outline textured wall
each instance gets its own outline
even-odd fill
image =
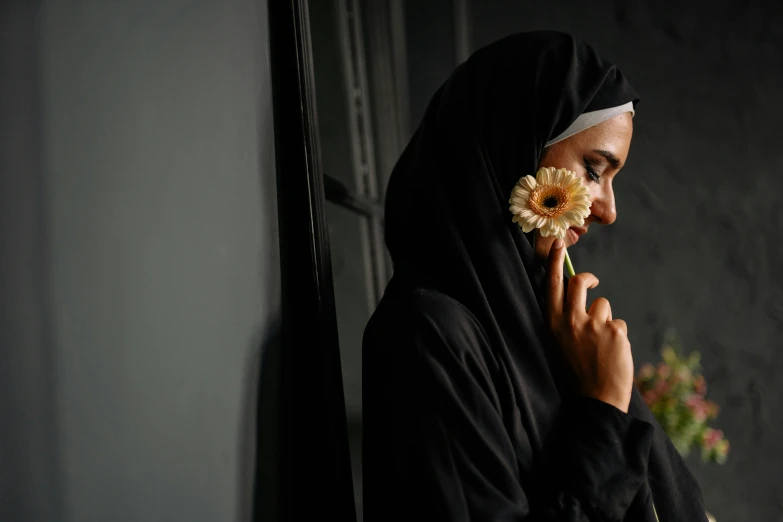
[[[685,349],[700,350],[709,387],[708,396],[723,407],[716,425],[724,430],[733,447],[726,465],[702,465],[696,457],[689,460],[704,489],[706,504],[719,521],[782,521],[783,517],[783,383],[778,374],[783,368],[783,286],[776,271],[783,265],[783,217],[778,200],[783,192],[783,148],[779,146],[783,104],[779,98],[783,75],[783,29],[778,22],[783,11],[771,1],[658,3],[624,0],[613,2],[529,2],[485,0],[472,2],[474,48],[516,31],[557,28],[581,36],[622,67],[642,98],[635,121],[635,134],[628,165],[614,183],[620,217],[613,227],[595,228],[571,251],[577,270],[595,272],[602,282],[592,297],[603,295],[611,301],[615,315],[627,319],[637,365],[657,358],[661,333],[669,326],[679,329]],[[442,79],[411,75],[411,101],[432,94]],[[450,27],[419,35],[419,48],[441,48],[429,41],[450,38]],[[409,60],[426,61],[431,51],[419,53],[409,42]],[[417,124],[425,107],[412,102],[412,121]],[[420,62],[410,69],[427,67]]]
[[[0,520],[11,522],[241,521],[250,517],[259,351],[273,330],[279,309],[276,199],[266,13],[266,3],[253,0],[184,0],[117,2],[53,1],[3,3],[0,49],[2,84],[0,129],[2,226],[0,346]]]

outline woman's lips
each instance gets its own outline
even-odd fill
[[[576,244],[582,234],[586,233],[586,229],[579,228],[573,227],[568,228],[568,232],[572,245]]]

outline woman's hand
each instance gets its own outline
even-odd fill
[[[594,288],[600,283],[592,273],[579,273],[569,280],[568,293],[564,300],[563,266],[565,254],[562,239],[553,243],[548,260],[547,318],[550,327],[562,347],[565,357],[576,376],[578,389],[582,394],[601,400],[627,413],[632,392],[634,371],[631,346],[627,336],[627,327],[625,322],[619,319],[613,319],[609,302],[603,298],[597,298],[586,312],[587,288]]]

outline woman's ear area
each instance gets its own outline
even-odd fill
[[[549,154],[551,149],[551,145],[544,147],[540,155],[539,154],[539,159],[537,167],[541,168],[546,159]]]

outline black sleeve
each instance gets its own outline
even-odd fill
[[[653,427],[599,400],[581,397],[563,405],[559,418],[546,440],[540,483],[545,485],[532,498],[520,484],[514,448],[497,407],[497,398],[486,368],[474,350],[450,345],[434,330],[417,332],[417,354],[411,362],[412,389],[416,389],[406,406],[411,413],[408,449],[416,453],[410,468],[411,490],[406,493],[421,504],[407,520],[466,521],[527,521],[590,522],[622,520],[632,501],[645,481]]]

